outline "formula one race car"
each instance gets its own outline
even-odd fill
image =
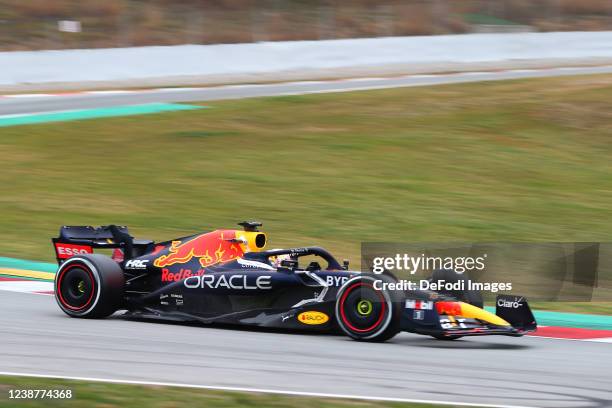
[[[520,336],[536,329],[536,322],[525,299],[517,296],[498,295],[496,314],[444,294],[428,291],[390,290],[397,279],[387,274],[371,274],[348,270],[348,260],[341,264],[327,251],[319,247],[265,250],[267,236],[258,230],[260,223],[242,222],[243,230],[217,230],[160,243],[133,239],[126,228],[113,225],[100,227],[80,226],[64,226],[53,240],[59,266],[55,280],[55,297],[61,309],[71,317],[103,318],[119,310],[127,310],[126,316],[135,317],[231,324],[344,333],[357,340],[384,341],[403,331],[433,336],[440,339],[455,339],[463,336],[482,335],[499,335]],[[112,257],[93,253],[93,248],[110,248],[114,250]]]

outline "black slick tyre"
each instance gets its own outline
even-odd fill
[[[56,300],[60,308],[71,317],[90,318],[103,318],[112,314],[122,306],[125,280],[123,272],[118,263],[106,256],[98,254],[85,254],[72,257],[65,261],[59,268],[56,275],[54,287]]]
[[[348,280],[340,289],[337,294],[335,310],[337,323],[343,332],[352,338],[359,341],[382,342],[394,337],[400,330],[400,319],[402,311],[402,297],[397,291],[385,290],[379,285],[384,282],[390,283],[396,280],[384,275],[363,275]]]

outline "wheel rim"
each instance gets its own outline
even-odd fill
[[[368,334],[378,329],[381,325],[387,313],[387,308],[385,299],[380,291],[376,291],[371,284],[363,282],[358,282],[348,287],[342,295],[339,302],[340,317],[345,327],[351,331],[360,334]]]
[[[87,266],[79,263],[76,263],[64,269],[60,273],[57,279],[57,296],[62,306],[72,311],[79,311],[84,309],[91,304],[96,289],[96,285],[93,274]]]
[[[371,301],[366,299],[362,299],[357,303],[357,307],[356,310],[359,315],[364,316],[368,316],[372,313],[373,307],[373,305]]]

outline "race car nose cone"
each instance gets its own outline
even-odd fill
[[[510,326],[510,324],[505,320],[494,314],[473,305],[467,303],[455,301],[440,301],[436,303],[436,309],[440,315],[460,316],[460,317],[477,319],[498,326]]]

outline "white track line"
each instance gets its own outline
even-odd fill
[[[260,393],[299,396],[327,398],[356,399],[373,401],[401,402],[431,404],[477,407],[510,408],[532,408],[525,406],[488,404],[476,403],[465,403],[454,401],[430,400],[403,398],[378,397],[355,395],[324,393],[292,391],[243,387],[212,386],[192,384],[127,380],[83,377],[39,374],[30,373],[4,372],[0,371],[0,375],[11,376],[17,376],[35,378],[60,379],[94,382],[103,382],[117,384],[126,384],[150,386],[161,386],[226,391],[241,392]]]
[[[608,338],[601,338],[589,340],[590,341],[595,342],[608,343],[612,343],[612,337]]]
[[[131,90],[100,90],[96,91],[86,91],[78,93],[66,94],[67,95],[89,94],[98,95],[103,95],[110,94],[108,95],[119,94],[125,94],[138,92],[142,92],[143,91]],[[61,94],[56,94],[58,95],[52,95],[55,96],[65,96]]]
[[[316,85],[328,83],[330,81],[319,81],[313,80],[311,81],[301,81],[293,82],[290,84],[297,85]]]
[[[542,69],[511,69],[513,70],[503,71],[497,71],[500,72],[521,73],[531,73],[541,71],[546,71]],[[552,70],[556,69],[557,68],[552,68]]]
[[[341,80],[339,81],[342,82],[359,82],[378,81],[382,81],[389,80],[389,78],[381,77],[363,77],[361,78],[352,78]]]
[[[203,88],[193,87],[163,87],[161,88],[155,88],[147,89],[144,91],[168,92],[174,92],[179,91],[183,92],[190,91],[197,91],[202,89]]]
[[[488,75],[493,73],[494,72],[480,71],[475,71],[471,72],[466,72],[460,73],[464,76],[471,76],[484,75]],[[459,73],[458,73],[454,75],[459,75]]]
[[[10,98],[29,98],[48,97],[52,97],[57,95],[52,94],[38,93],[34,93],[32,94],[14,94],[2,95],[3,97]]]
[[[406,75],[401,77],[402,79],[419,78],[436,78],[442,76],[439,74],[416,74],[412,75]]]
[[[54,290],[54,286],[53,282],[40,281],[32,280],[18,280],[12,281],[0,281],[0,290],[17,292],[26,293],[32,293],[46,291],[50,291]]]

